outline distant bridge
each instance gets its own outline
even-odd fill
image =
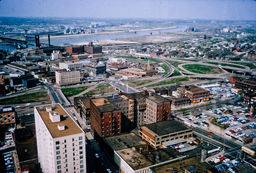
[[[22,40],[10,38],[2,37],[0,37],[0,41],[1,40],[8,43],[13,43],[17,44],[18,43],[26,45],[27,48],[29,44],[30,45],[35,46],[36,44],[36,38],[34,37],[24,37],[29,40]],[[48,45],[53,46],[51,45],[50,44],[50,35],[48,35],[48,44],[44,43],[39,43],[39,35],[38,38],[38,44],[42,45],[43,46],[50,46]]]
[[[17,43],[28,44],[28,42],[24,40],[12,39],[13,38],[0,37],[0,41],[1,40],[5,42],[12,43]]]

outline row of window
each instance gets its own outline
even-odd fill
[[[56,145],[59,145],[60,143],[60,141],[56,141]],[[82,136],[81,137],[80,135],[79,140],[82,140]],[[72,142],[74,142],[74,138],[72,138]],[[66,143],[66,140],[64,140],[64,143]],[[79,141],[79,143],[80,143],[80,142]]]

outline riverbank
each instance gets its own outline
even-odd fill
[[[94,36],[109,35],[120,34],[135,33],[135,30],[131,30],[130,32],[123,31],[119,30],[121,31],[105,32],[103,32],[87,34],[68,35],[55,36],[51,36],[51,40],[58,39],[77,38],[82,37],[90,37]],[[142,29],[136,30],[136,33],[150,31],[157,31],[172,29],[178,28],[180,26],[173,26],[171,27],[160,28],[156,28]],[[41,36],[40,39],[42,41],[46,41],[48,38],[48,36]]]

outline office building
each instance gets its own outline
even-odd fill
[[[40,164],[43,173],[68,173],[70,172],[75,173],[79,173],[86,172],[86,161],[85,138],[85,134],[84,132],[60,104],[55,104],[51,105],[47,105],[36,107],[34,109],[35,123],[37,143],[38,160]]]
[[[80,72],[78,71],[55,71],[56,84],[57,83],[59,85],[64,85],[75,84],[80,83]]]

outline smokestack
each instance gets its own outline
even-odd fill
[[[50,35],[48,33],[48,45],[50,48]]]
[[[39,35],[35,35],[35,39],[36,47],[40,48],[38,47],[40,47]]]

